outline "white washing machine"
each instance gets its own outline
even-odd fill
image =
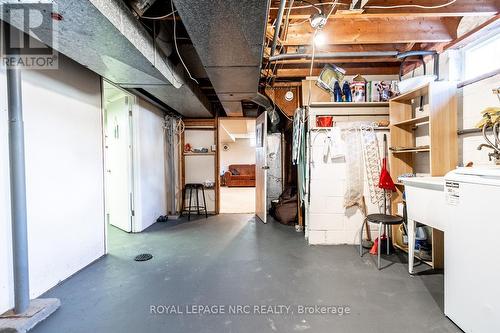
[[[449,217],[448,229],[445,232],[445,314],[463,330],[468,333],[483,333],[500,332],[500,166],[489,168],[459,168],[449,173],[445,177],[446,210]]]

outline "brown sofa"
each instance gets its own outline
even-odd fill
[[[232,165],[229,165],[228,169],[223,176],[225,185],[229,187],[255,187],[255,164],[247,165],[249,164],[236,164]]]

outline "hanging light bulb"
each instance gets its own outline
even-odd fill
[[[324,33],[319,32],[314,36],[314,40],[315,46],[320,47],[326,44],[326,37]]]

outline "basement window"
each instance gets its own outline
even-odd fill
[[[463,49],[464,71],[464,80],[469,80],[494,71],[500,69],[500,58],[498,55],[498,50],[500,50],[500,36],[498,35],[479,42]]]

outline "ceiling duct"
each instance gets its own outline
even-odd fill
[[[142,88],[183,115],[194,117],[211,117],[209,102],[198,87],[189,82],[183,69],[175,66],[154,46],[153,39],[132,13],[125,3],[120,0],[54,0],[56,10],[61,16],[61,20],[54,23],[53,30],[43,30],[36,35],[30,31],[26,31],[22,19],[15,16],[8,23],[47,44],[53,40],[51,47],[114,83],[126,88]],[[8,0],[0,0],[0,4],[8,3]],[[52,13],[45,13],[49,18]]]
[[[263,50],[264,38],[269,0],[174,0],[174,4],[193,43],[209,78],[225,110],[228,115],[242,115],[241,100],[251,100],[257,94]]]

